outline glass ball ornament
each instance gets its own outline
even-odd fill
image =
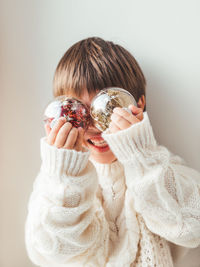
[[[71,123],[73,127],[77,127],[75,128],[81,127],[85,129],[86,130],[90,123],[90,114],[89,110],[86,105],[85,105],[79,100],[73,97],[65,96],[61,96],[57,97],[52,101],[48,104],[44,112],[44,122],[49,124],[52,129],[57,120],[61,117],[65,117],[67,121]]]
[[[102,90],[93,98],[90,109],[90,114],[94,122],[94,124],[98,129],[102,131],[102,132],[107,130],[109,126],[111,120],[110,118],[113,112],[113,109],[116,107],[124,108],[126,110],[131,114],[131,110],[127,107],[131,104],[137,106],[137,103],[133,96],[127,91],[121,88],[116,87],[112,87],[110,88],[104,89]]]

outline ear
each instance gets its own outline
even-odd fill
[[[137,105],[140,109],[141,107],[143,111],[146,104],[145,96],[143,94],[139,99]]]

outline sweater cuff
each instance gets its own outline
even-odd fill
[[[127,163],[133,161],[133,159],[137,159],[138,160],[141,156],[143,157],[145,155],[144,150],[150,150],[154,149],[157,145],[149,119],[147,112],[143,112],[143,120],[139,122],[134,124],[130,127],[124,130],[122,130],[118,132],[110,134],[106,132],[102,134],[102,137],[106,140],[110,147],[110,148],[115,155],[118,159],[120,161],[123,163]]]
[[[86,166],[88,162],[89,156],[90,154],[88,149],[84,148],[84,152],[80,151],[72,150],[61,148],[58,149],[57,147],[50,145],[46,142],[46,137],[42,137],[40,140],[40,150],[42,162],[42,166],[43,170],[47,172],[49,175],[53,175],[60,176],[65,174],[75,176],[79,174]]]

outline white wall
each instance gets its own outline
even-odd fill
[[[199,0],[150,0],[117,0],[103,0],[99,1],[91,0],[61,0],[57,1],[49,0],[0,0],[0,38],[1,112],[1,150],[1,192],[0,196],[1,210],[1,216],[0,267],[28,267],[32,266],[26,254],[24,243],[24,224],[27,213],[27,202],[32,189],[32,184],[40,167],[39,138],[44,135],[42,119],[43,108],[52,96],[52,82],[54,71],[59,60],[66,50],[76,41],[91,36],[99,36],[119,43],[132,52],[144,71],[147,81],[147,107],[157,140],[161,144],[165,145],[173,152],[183,157],[190,166],[200,170],[200,104],[200,77],[199,73],[200,65],[200,39],[199,32],[200,18],[199,14],[200,4]]]

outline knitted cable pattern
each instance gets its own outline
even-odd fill
[[[182,159],[173,155],[164,147],[156,143],[147,113],[144,113],[144,119],[140,122],[127,129],[114,134],[104,134],[103,136],[116,156],[118,160],[111,164],[100,164],[89,161],[89,154],[87,150],[80,152],[73,150],[58,149],[47,144],[45,138],[41,138],[41,155],[42,163],[40,171],[34,182],[28,205],[28,214],[25,226],[25,243],[30,260],[38,266],[45,267],[87,266],[92,267],[172,267],[173,264],[168,244],[170,242],[184,247],[195,248],[200,245],[200,173],[186,166]]]

